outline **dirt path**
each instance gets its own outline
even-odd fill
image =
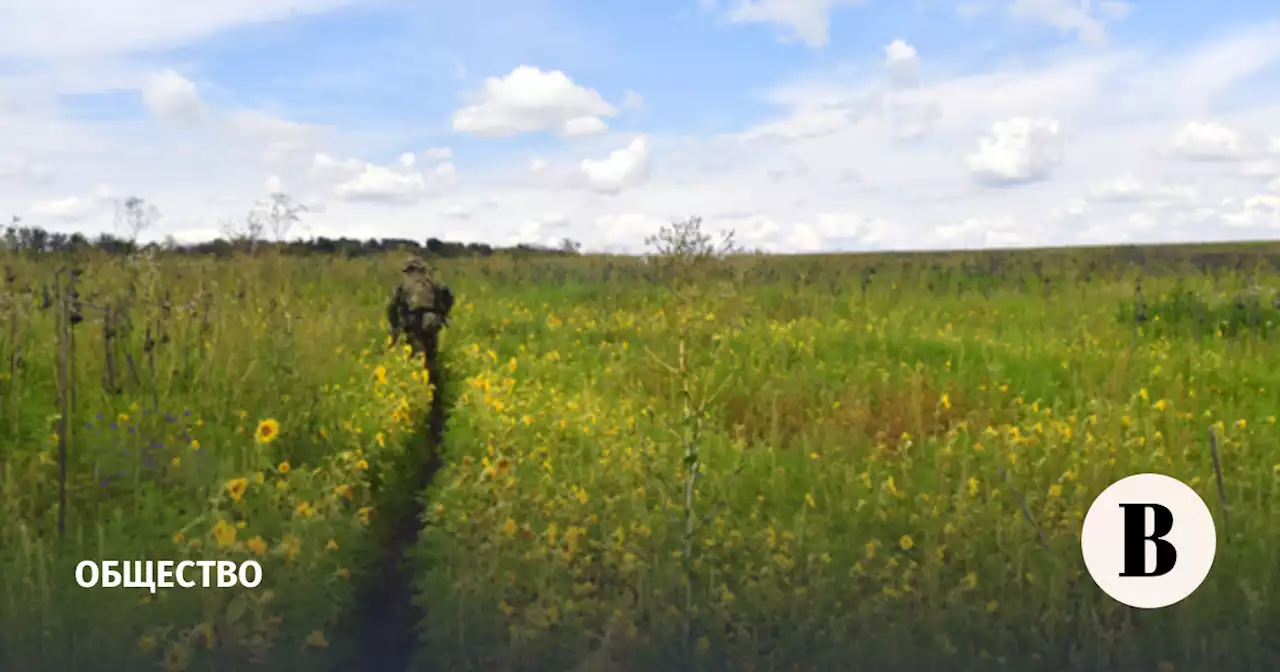
[[[376,551],[356,587],[355,604],[347,630],[352,640],[351,655],[356,658],[341,666],[346,670],[361,670],[367,672],[406,672],[418,646],[417,627],[423,617],[422,610],[413,603],[413,570],[409,557],[416,544],[423,522],[424,494],[442,463],[441,448],[448,417],[447,398],[448,372],[440,365],[429,367],[430,379],[437,385],[432,404],[416,435],[411,438],[399,463],[390,466],[381,473],[373,529]]]

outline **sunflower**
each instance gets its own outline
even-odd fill
[[[279,435],[280,425],[275,419],[268,418],[260,422],[255,432],[255,439],[260,444],[267,444],[276,439]]]
[[[224,520],[219,519],[214,527],[213,534],[217,545],[222,548],[227,548],[235,545],[237,534],[237,528]]]
[[[231,498],[238,503],[243,501],[243,496],[247,488],[248,481],[244,478],[235,478],[227,482],[226,489]]]

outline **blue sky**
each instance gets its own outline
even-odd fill
[[[194,8],[160,0],[48,0],[8,6],[0,29],[0,161],[0,208],[50,228],[94,233],[112,229],[112,200],[126,194],[144,195],[166,215],[146,236],[200,240],[240,221],[268,192],[282,190],[315,207],[293,235],[434,236],[503,243],[576,239],[595,249],[638,250],[644,237],[670,219],[698,215],[764,249],[787,251],[968,247],[1276,237],[1280,221],[1280,10],[1261,0],[1135,2],[1068,0],[658,0],[651,1],[475,0],[465,3],[399,0],[229,0]]]

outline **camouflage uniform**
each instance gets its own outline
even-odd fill
[[[388,320],[391,326],[393,347],[398,343],[402,334],[406,337],[415,355],[425,355],[429,361],[434,361],[437,352],[439,331],[447,324],[447,318],[453,302],[452,294],[447,285],[436,278],[431,268],[419,257],[410,257],[402,267],[403,276],[393,292],[387,307]]]

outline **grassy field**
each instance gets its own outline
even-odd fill
[[[102,669],[104,659],[193,670],[310,665],[320,669],[571,669],[603,648],[628,669],[895,669],[1274,669],[1280,658],[1274,504],[1280,491],[1280,370],[1271,301],[1235,303],[1250,285],[1280,286],[1273,247],[1216,251],[1131,250],[885,257],[743,258],[660,267],[620,258],[458,260],[440,264],[461,299],[445,338],[434,398],[420,368],[387,347],[380,311],[396,260],[244,259],[84,260],[84,321],[75,326],[67,429],[61,424],[56,307],[42,310],[41,285],[57,265],[20,259],[4,307],[4,362],[20,351],[22,362],[0,373],[0,669]],[[1215,508],[1220,536],[1216,565],[1202,588],[1182,604],[1152,613],[1122,607],[1095,589],[1079,558],[1079,524],[1092,498],[1117,478],[1150,470],[1188,481]],[[258,558],[266,578],[254,590],[86,590],[75,585],[73,568],[80,559]],[[399,579],[386,559],[406,550],[416,611],[375,610]],[[417,646],[404,653],[356,626],[371,613],[382,630],[411,627]],[[59,449],[67,453],[66,533],[58,535]],[[1222,456],[1223,494],[1215,486],[1210,431]],[[421,466],[431,451],[443,459],[428,486]],[[441,438],[429,426],[430,409],[448,416]]]

